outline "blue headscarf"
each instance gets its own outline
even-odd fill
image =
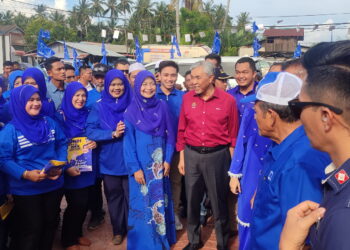
[[[0,104],[1,106],[5,104],[6,102],[5,97],[4,99],[3,93],[0,97]],[[3,81],[1,77],[0,78],[0,87],[3,88],[2,85],[3,87]]]
[[[67,138],[71,138],[81,136],[85,131],[86,120],[89,112],[85,105],[82,109],[77,109],[73,106],[72,101],[73,97],[79,89],[83,89],[86,94],[86,98],[88,95],[87,91],[81,83],[77,82],[72,82],[66,87],[65,91],[61,106],[61,110],[63,111],[65,121],[64,122],[63,128]]]
[[[167,143],[175,145],[175,133],[173,125],[170,119],[168,107],[164,101],[157,99],[155,95],[150,98],[146,98],[141,95],[141,87],[146,78],[151,78],[156,84],[156,80],[154,76],[151,72],[145,70],[138,73],[135,80],[134,90],[134,94],[133,99],[126,111],[124,117],[138,129],[148,134],[155,136],[161,136],[167,138]]]
[[[13,89],[11,93],[10,100],[10,110],[12,114],[12,119],[10,123],[18,130],[24,135],[24,137],[30,141],[39,144],[48,142],[50,130],[47,122],[41,114],[35,116],[31,116],[26,112],[25,107],[28,101],[35,93],[39,93],[38,89],[32,86],[28,85],[23,85]]]
[[[53,116],[55,112],[54,103],[48,100],[47,95],[46,97],[47,91],[45,77],[43,73],[40,69],[36,68],[27,68],[23,73],[22,79],[22,83],[24,83],[26,79],[30,77],[33,78],[38,86],[40,96],[42,103],[42,109],[41,113],[44,115],[49,116]]]
[[[124,75],[120,70],[113,69],[108,71],[105,77],[104,84],[104,89],[102,92],[102,97],[99,103],[100,110],[101,126],[104,129],[108,129],[115,130],[117,125],[119,121],[124,121],[123,115],[125,110],[130,103],[131,99],[131,94],[130,85],[128,81]],[[109,92],[109,88],[112,81],[117,78],[123,81],[124,88],[124,92],[122,96],[118,98],[114,98]]]
[[[9,99],[10,97],[11,91],[14,87],[14,84],[16,80],[18,77],[22,77],[23,73],[23,71],[21,70],[14,70],[16,71],[12,71],[9,76],[8,80],[9,84],[9,88],[5,93],[4,91],[3,96],[5,99]]]
[[[14,87],[14,84],[16,80],[18,77],[22,77],[23,73],[23,71],[21,70],[14,70],[16,71],[12,71],[10,74],[8,79],[9,83],[9,88],[11,91]]]

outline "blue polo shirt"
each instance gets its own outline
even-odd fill
[[[247,106],[247,103],[241,103],[240,101],[248,96],[255,94],[258,83],[259,82],[255,82],[252,90],[246,94],[242,94],[240,91],[240,87],[238,86],[237,86],[234,88],[227,91],[227,92],[235,98],[238,109],[239,119],[239,123],[241,123],[241,122],[245,107]]]
[[[350,158],[343,165],[329,174],[324,185],[324,196],[320,206],[326,208],[326,212],[323,218],[311,228],[310,237],[312,249],[333,250],[346,250],[350,249],[349,245],[350,217],[350,163]]]
[[[252,249],[264,249],[271,250],[278,249],[280,236],[286,217],[288,210],[303,201],[308,200],[320,202],[322,198],[322,186],[321,181],[325,178],[324,171],[325,167],[330,163],[330,159],[328,155],[312,148],[310,142],[305,133],[303,126],[300,126],[279,144],[274,144],[270,149],[265,157],[263,169],[259,182],[254,204],[253,213],[253,217],[251,225],[251,243]]]
[[[160,85],[157,85],[156,96],[159,99],[165,100],[168,103],[169,109],[171,113],[173,121],[176,130],[177,132],[179,117],[182,103],[184,92],[174,88],[173,89],[169,95],[165,95],[163,91],[161,90]]]

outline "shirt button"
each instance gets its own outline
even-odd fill
[[[204,121],[202,123],[204,126]]]
[[[258,144],[255,144],[255,147],[258,147]]]
[[[260,158],[261,161],[265,160],[263,159],[265,158]]]
[[[202,146],[204,146],[204,143],[202,143]]]
[[[203,111],[203,114],[205,114],[205,111]]]
[[[205,133],[202,133],[202,135],[205,135]]]

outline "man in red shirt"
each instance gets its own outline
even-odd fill
[[[185,182],[188,204],[187,213],[188,217],[187,228],[189,243],[183,250],[200,249],[203,245],[200,238],[200,205],[204,192],[206,188],[211,204],[214,217],[217,242],[217,249],[228,249],[227,245],[229,236],[228,217],[227,198],[229,190],[229,179],[227,175],[236,141],[238,130],[238,115],[236,103],[233,97],[224,91],[214,87],[214,66],[208,62],[200,62],[193,65],[191,69],[191,76],[194,90],[187,93],[184,97],[179,120],[177,144],[177,151],[180,151],[180,155],[179,170],[181,174],[186,175]]]

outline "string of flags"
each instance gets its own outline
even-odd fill
[[[221,39],[219,34],[216,30],[214,37],[212,48],[212,53],[220,55],[218,54],[220,54],[221,46]]]

